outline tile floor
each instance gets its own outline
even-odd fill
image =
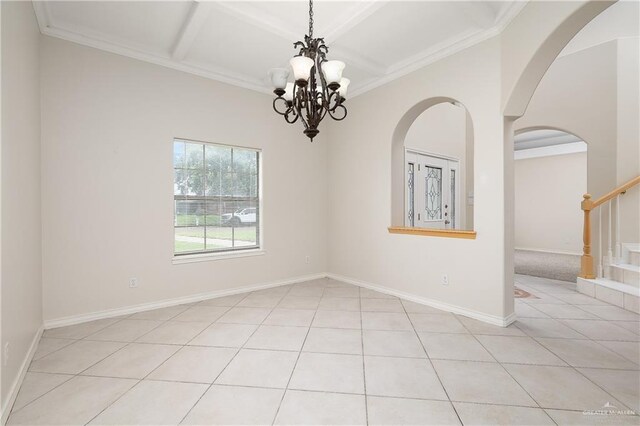
[[[606,403],[616,407],[608,410],[639,411],[640,316],[577,293],[573,284],[517,275],[516,284],[538,298],[516,299],[517,323],[505,329],[358,287],[327,279],[232,296],[45,331],[15,404],[8,424],[424,424],[640,424],[640,417],[631,415],[584,415],[583,410],[600,410]]]

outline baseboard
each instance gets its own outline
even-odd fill
[[[125,307],[106,310],[85,314],[77,315],[54,319],[44,321],[44,330],[78,324],[105,318],[109,318],[183,304],[196,302],[221,297],[243,293],[287,285],[300,282],[327,277],[327,273],[318,273],[265,283],[229,289],[210,292],[147,303]]]
[[[573,256],[582,256],[583,253],[554,250],[542,249],[531,248],[519,247],[515,247],[514,250],[528,251],[544,253],[551,254],[572,255]]]
[[[260,284],[210,292],[153,302],[125,307],[43,321],[45,330],[55,328],[83,323],[101,319],[109,318],[188,303],[192,303],[215,298],[287,285],[295,283],[328,277],[337,280],[377,291],[445,311],[458,314],[497,326],[506,327],[515,321],[516,317],[514,313],[506,317],[495,316],[439,301],[410,294],[352,278],[332,273],[319,273]]]
[[[7,402],[2,407],[0,417],[0,425],[5,425],[8,419],[11,409],[12,408],[27,371],[36,351],[38,344],[44,330],[43,326],[40,326],[35,335],[32,341],[29,349],[23,361],[18,375],[12,384],[8,394]]]
[[[445,311],[461,315],[490,324],[502,327],[506,327],[516,320],[516,315],[513,313],[506,317],[502,317],[491,315],[427,298],[417,296],[363,281],[336,274],[328,273],[326,277],[373,290],[390,295]]]

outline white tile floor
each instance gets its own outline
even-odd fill
[[[336,281],[325,279],[116,318],[46,331],[13,408],[8,424],[414,424],[640,424],[640,417],[629,415],[584,415],[583,410],[599,410],[608,403],[620,411],[640,411],[640,316],[575,292],[575,285],[519,275],[516,284],[539,298],[516,299],[517,323],[504,329]]]

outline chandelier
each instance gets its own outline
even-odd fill
[[[335,120],[340,121],[346,117],[347,111],[344,104],[350,79],[342,78],[342,72],[345,67],[345,63],[340,61],[326,59],[328,49],[323,38],[313,38],[313,0],[309,0],[309,33],[304,38],[304,42],[300,41],[294,43],[294,49],[300,48],[299,53],[290,60],[290,65],[293,72],[295,83],[288,81],[290,69],[280,68],[271,69],[269,73],[276,97],[273,102],[273,107],[276,112],[284,117],[287,123],[292,124],[300,120],[304,127],[303,133],[312,140],[319,132],[318,127],[320,123],[327,114]]]

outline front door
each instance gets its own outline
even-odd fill
[[[406,226],[437,229],[455,229],[457,225],[456,220],[456,207],[459,194],[458,187],[459,183],[458,168],[459,161],[450,159],[408,151],[406,155],[407,186]]]

